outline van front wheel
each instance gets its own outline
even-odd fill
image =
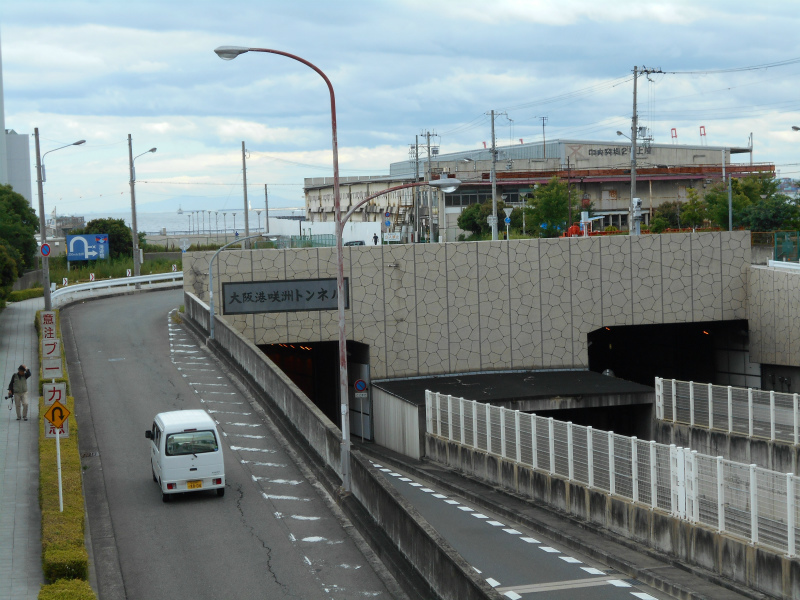
[[[219,497],[223,497],[225,493],[225,488],[223,487],[224,488],[219,488],[216,490],[218,498]]]

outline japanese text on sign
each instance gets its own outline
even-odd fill
[[[630,147],[608,147],[604,148],[590,149],[588,151],[589,156],[624,156],[628,155],[630,151]],[[652,148],[648,146],[637,146],[637,154],[639,155],[652,154]]]
[[[42,354],[43,358],[61,358],[61,343],[59,339],[43,338],[41,343],[42,345]]]
[[[336,279],[325,279],[227,283],[222,284],[223,306],[223,314],[241,314],[329,310],[336,310],[338,306],[337,287]],[[349,280],[344,278],[345,307],[349,309]]]
[[[43,398],[45,406],[49,407],[56,401],[66,405],[66,383],[43,383],[42,390]]]

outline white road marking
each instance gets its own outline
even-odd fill
[[[201,398],[201,402],[208,402],[224,404],[233,405],[242,405],[245,403],[243,402],[234,402],[218,400],[206,400]]]
[[[325,538],[320,536],[310,536],[312,537],[307,537],[302,539],[301,541],[306,542],[317,543],[315,542],[329,541]]]
[[[435,490],[428,488],[422,488],[421,491],[428,493],[434,493],[435,491]]]
[[[243,464],[251,464],[255,466],[280,467],[286,467],[286,464],[264,462],[241,460],[240,462]]]
[[[604,575],[606,574],[602,571],[598,569],[590,567],[581,567],[581,569],[590,574],[595,575]]]
[[[503,527],[504,525],[505,524],[498,521],[487,521],[487,523],[493,526],[499,527]]]
[[[283,500],[302,501],[307,502],[311,500],[308,498],[302,498],[294,496],[278,495],[267,494],[262,492],[263,497],[268,500]]]
[[[633,596],[642,600],[657,600],[656,598],[646,593],[642,592],[630,592]]]
[[[238,451],[248,451],[268,453],[275,453],[276,451],[271,449],[267,449],[247,447],[235,446],[230,446],[231,450]]]
[[[230,387],[226,384],[222,383],[223,384],[217,383],[212,383],[194,382],[190,382],[190,385],[202,386],[221,387]]]
[[[444,501],[451,505],[456,505],[461,504],[457,501],[449,499],[448,499]]]
[[[236,395],[236,393],[234,392],[226,392],[210,391],[206,391],[205,394],[209,394],[228,395]]]
[[[234,411],[221,411],[209,409],[206,411],[210,414],[235,414],[239,415],[248,416],[252,414],[252,413],[247,412],[247,413],[238,412]]]
[[[510,591],[503,594],[507,597],[512,600],[518,600],[523,597],[513,591]]]
[[[374,463],[373,464],[374,467],[379,469],[383,467],[382,466],[378,464]]]
[[[540,541],[530,537],[521,537],[523,538],[519,538],[527,543],[534,544],[538,544],[541,542]]]
[[[631,585],[621,580],[609,580],[608,583],[616,587],[631,587]]]
[[[481,574],[483,572],[480,570],[476,567],[472,566],[472,567],[477,573]]]
[[[486,515],[479,513],[474,513],[470,516],[472,516],[479,519],[487,519],[490,518]]]
[[[310,566],[312,565],[312,563],[308,557],[304,556],[304,559],[306,563]]]
[[[392,472],[388,474],[394,477],[400,477],[402,476],[398,473],[396,473]]]
[[[266,481],[270,483],[282,484],[293,485],[298,485],[303,482],[299,480],[272,479],[268,479],[270,478],[251,475],[253,481]]]
[[[408,485],[415,487],[422,487],[422,484],[414,482],[413,482]]]
[[[444,499],[448,497],[447,496],[443,494],[440,494],[436,493],[438,494],[433,494],[433,497],[440,499]]]
[[[458,508],[463,511],[468,512],[472,512],[473,510],[472,508],[465,506],[459,506]]]
[[[492,588],[498,587],[500,584],[501,583],[492,578],[487,578],[486,581]]]
[[[568,563],[577,564],[581,564],[579,563],[583,562],[575,558],[568,556],[559,556],[558,558]]]
[[[406,482],[410,482],[411,480],[411,479],[406,477],[402,477],[398,480],[401,481]]]
[[[264,424],[258,423],[253,424],[251,423],[231,422],[227,422],[224,424],[232,426],[253,427],[262,427],[263,425]]]
[[[305,521],[316,521],[321,519],[321,517],[312,516],[292,515],[291,514],[291,518],[296,520]]]
[[[234,433],[229,434],[233,437],[245,438],[250,439],[264,439],[267,437],[263,435],[244,434]],[[213,411],[208,411],[211,412]]]
[[[383,472],[391,472],[391,469],[385,468],[384,468],[379,469]]]
[[[559,553],[560,551],[554,548],[545,546],[540,546],[540,550],[550,553]]]
[[[507,528],[502,530],[512,535],[521,535],[521,532],[511,528]]]

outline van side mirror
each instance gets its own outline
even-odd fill
[[[152,432],[149,430],[148,429],[145,433],[145,437],[148,439],[152,439]]]

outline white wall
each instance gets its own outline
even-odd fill
[[[373,245],[373,236],[377,234],[380,242],[382,239],[382,222],[347,222],[343,232],[343,242],[354,241],[363,241],[368,245]],[[335,222],[315,222],[307,221],[302,223],[303,235],[335,235]],[[271,226],[274,221],[272,218],[270,221]]]

